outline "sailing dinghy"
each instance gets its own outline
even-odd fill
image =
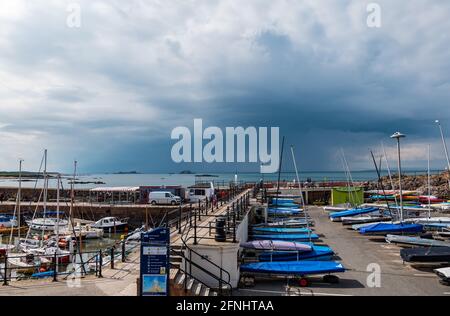
[[[247,249],[262,250],[269,251],[267,250],[274,251],[290,251],[303,252],[307,252],[312,250],[312,245],[307,243],[303,243],[288,241],[264,240],[256,240],[258,241],[245,242],[240,245],[242,248]]]
[[[370,207],[368,208],[354,209],[346,210],[344,211],[331,213],[329,216],[332,221],[340,221],[345,217],[351,217],[366,214],[377,212],[379,212],[379,209],[374,207]]]
[[[310,229],[306,228],[284,228],[264,227],[254,227],[253,229],[253,233],[258,234],[305,234],[313,232]]]
[[[415,234],[423,232],[423,225],[417,224],[412,224],[400,223],[396,224],[392,223],[380,223],[360,228],[359,233],[363,235],[376,235],[399,234]]]
[[[388,243],[405,245],[414,246],[438,247],[450,247],[450,243],[442,241],[432,239],[428,239],[416,237],[403,236],[393,235],[387,235],[386,240]]]
[[[255,240],[275,240],[292,241],[296,241],[300,242],[301,241],[318,240],[319,236],[316,234],[276,234],[272,235],[254,235],[251,237]]]
[[[312,261],[310,260],[319,261],[330,261],[334,255],[334,251],[330,248],[325,246],[319,246],[313,245],[311,251],[303,252],[284,251],[264,252],[259,255],[258,256],[259,261],[263,262],[272,261],[300,261],[307,260]]]
[[[441,263],[446,262],[446,263],[450,262],[450,247],[433,247],[429,248],[421,247],[420,248],[402,249],[400,252],[401,257],[405,262],[420,263]]]
[[[448,268],[437,269],[433,271],[440,277],[441,280],[441,283],[445,285],[450,285],[450,267],[446,267]]]
[[[295,262],[289,261],[283,262],[267,262],[249,263],[241,265],[240,271],[244,273],[255,274],[284,275],[291,275],[303,277],[309,275],[317,275],[334,273],[345,272],[345,268],[341,263],[332,261],[299,261]]]

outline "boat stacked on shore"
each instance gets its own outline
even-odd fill
[[[305,211],[293,198],[274,198],[267,208],[257,210],[254,221],[249,227],[249,241],[241,243],[243,263],[240,268],[243,275],[259,276],[267,275],[285,277],[298,277],[300,286],[308,286],[310,281],[306,277],[313,275],[324,275],[324,282],[334,283],[338,282],[338,278],[332,274],[346,271],[340,262],[333,261],[335,254],[333,250],[325,245],[318,244],[320,237],[315,233],[313,228],[314,224]]]

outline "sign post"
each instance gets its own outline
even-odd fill
[[[140,272],[140,278],[141,296],[169,296],[169,282],[168,277],[170,268],[169,267],[170,232],[169,229],[165,228],[158,228],[150,232],[142,233],[141,238],[141,249]]]

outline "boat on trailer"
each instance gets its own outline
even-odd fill
[[[255,240],[268,240],[266,239],[272,240],[293,241],[303,241],[318,240],[319,236],[316,234],[277,234],[273,235],[254,235],[251,237]]]
[[[345,217],[352,217],[360,215],[373,213],[376,212],[380,212],[379,208],[373,207],[368,207],[370,208],[352,209],[338,212],[334,212],[329,215],[331,221],[340,221]]]
[[[436,269],[433,271],[439,276],[440,280],[440,282],[444,285],[450,285],[450,267],[446,267],[448,268]]]
[[[399,234],[415,234],[422,233],[424,229],[423,230],[423,225],[417,224],[411,224],[401,223],[397,224],[389,223],[379,223],[372,225],[363,227],[359,229],[359,233],[363,235],[376,235]]]
[[[264,227],[253,227],[252,230],[254,234],[305,234],[313,232],[310,229],[306,228],[284,228]]]
[[[247,249],[267,251],[290,251],[303,252],[307,252],[312,250],[312,244],[289,241],[264,240],[254,240],[256,241],[245,242],[240,245],[242,248]]]
[[[386,238],[386,242],[394,244],[406,245],[411,246],[416,246],[437,247],[450,247],[450,243],[438,240],[422,238],[418,237],[403,236],[395,235],[387,235]]]
[[[421,248],[402,249],[400,252],[401,257],[405,262],[416,263],[446,263],[450,262],[450,247],[419,247]]]
[[[348,225],[366,224],[384,222],[392,221],[392,217],[378,216],[358,216],[356,217],[346,217],[342,218],[342,224],[347,226]]]
[[[331,260],[335,253],[331,248],[325,246],[321,246],[313,245],[311,251],[301,252],[297,251],[266,251],[256,256],[260,262],[275,261],[302,261],[306,260],[313,261],[331,261]]]
[[[258,276],[268,277],[281,277],[300,278],[300,286],[305,287],[309,285],[309,281],[305,277],[313,275],[325,275],[323,281],[331,283],[336,283],[340,280],[335,276],[331,274],[342,273],[346,271],[345,267],[341,263],[333,261],[280,261],[278,262],[266,262],[248,263],[240,265],[240,271],[244,278],[250,276],[254,278]]]

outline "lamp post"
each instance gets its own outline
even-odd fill
[[[400,205],[400,221],[403,222],[403,196],[401,178],[402,171],[401,170],[401,154],[400,139],[405,137],[407,136],[399,132],[397,132],[391,136],[392,139],[396,139],[397,141],[398,162],[399,184]]]
[[[449,173],[449,177],[448,181],[449,187],[450,189],[450,161],[447,147],[443,131],[442,127],[439,120],[434,121],[437,123],[439,128],[444,149],[447,162],[447,169]]]

